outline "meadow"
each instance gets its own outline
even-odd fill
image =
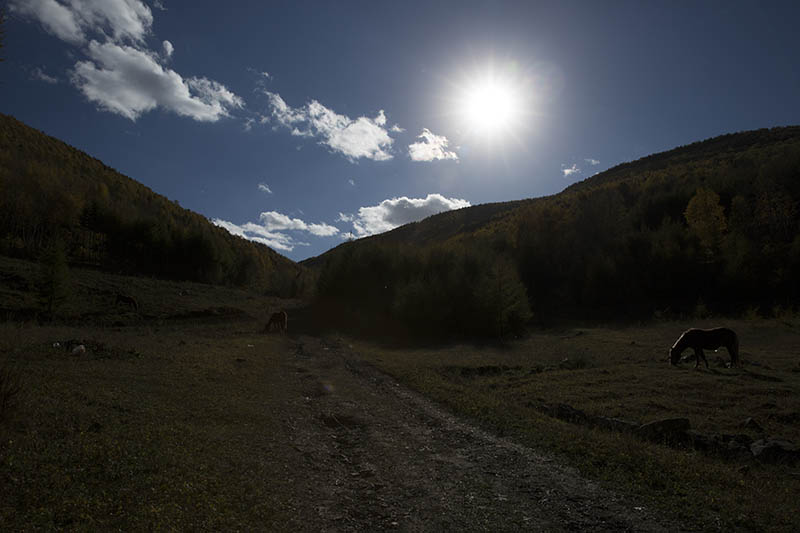
[[[750,458],[697,450],[683,443],[649,442],[630,432],[613,430],[559,416],[555,406],[566,405],[588,415],[615,418],[642,424],[669,418],[689,418],[692,429],[707,435],[745,435],[754,441],[768,436],[800,443],[800,354],[797,343],[800,322],[790,317],[779,320],[734,320],[714,319],[680,322],[658,322],[637,326],[567,328],[535,332],[523,339],[500,346],[457,345],[431,348],[401,349],[363,343],[356,347],[364,358],[415,389],[497,433],[509,436],[533,447],[554,451],[588,476],[625,492],[645,496],[650,504],[705,530],[797,530],[796,498],[800,493],[800,471],[793,463],[767,464]],[[741,342],[742,368],[727,368],[729,357],[725,349],[705,353],[711,367],[695,369],[693,360],[672,368],[667,361],[668,350],[686,326],[707,327],[724,324],[738,332]]]
[[[303,400],[285,381],[300,335],[329,338],[350,347],[348,357],[374,366],[453,412],[495,433],[552,454],[608,487],[644,499],[649,506],[700,530],[800,530],[795,501],[800,493],[800,471],[796,464],[767,462],[699,450],[680,444],[644,440],[631,432],[611,430],[553,416],[553,406],[567,405],[588,415],[618,418],[640,424],[667,418],[688,418],[693,429],[708,434],[746,435],[753,440],[769,437],[800,443],[800,360],[797,341],[800,324],[795,318],[649,322],[641,325],[566,327],[532,331],[524,338],[504,343],[390,346],[315,328],[298,301],[275,299],[240,289],[112,275],[75,267],[70,274],[71,293],[56,319],[36,322],[33,264],[3,258],[0,303],[5,320],[0,326],[0,362],[6,377],[0,388],[19,387],[0,424],[0,529],[277,529],[290,522],[304,480],[286,474],[302,467],[286,437],[292,402]],[[693,361],[672,368],[666,361],[668,349],[685,327],[723,325],[736,329],[741,340],[742,368],[726,368],[727,351],[706,353],[711,367],[695,370]],[[261,332],[271,311],[288,308],[290,337]],[[117,291],[137,295],[139,311],[114,301]],[[72,353],[81,344],[85,352]]]

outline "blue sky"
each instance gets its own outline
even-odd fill
[[[0,111],[63,140],[230,231],[267,244],[295,261],[317,255],[347,239],[375,233],[444,210],[485,203],[548,195],[616,164],[724,133],[800,123],[800,48],[796,36],[799,2],[451,1],[290,2],[173,0],[9,0],[0,77]]]

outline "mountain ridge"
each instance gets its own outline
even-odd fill
[[[80,150],[25,124],[11,116],[0,114],[0,188],[4,193],[0,198],[0,254],[35,259],[57,237],[65,243],[68,259],[72,262],[116,272],[213,283],[257,287],[268,292],[293,295],[301,291],[303,268],[266,246],[235,236],[211,223],[206,217],[183,207]]]

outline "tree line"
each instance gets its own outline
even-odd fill
[[[433,244],[404,245],[380,236],[342,245],[315,261],[319,274],[317,306],[342,308],[347,324],[364,329],[393,327],[416,333],[449,336],[505,336],[520,332],[529,321],[546,324],[558,320],[642,320],[658,315],[685,316],[758,312],[768,315],[777,309],[795,309],[800,295],[800,231],[800,128],[781,128],[724,136],[616,167],[549,197],[528,201],[481,226]],[[417,224],[436,227],[437,216]]]
[[[308,284],[301,267],[265,246],[234,236],[210,223],[205,217],[185,209],[80,151],[27,126],[9,116],[0,115],[0,254],[39,260],[56,240],[60,241],[70,262],[116,272],[165,278],[252,287],[274,294],[289,296],[301,294]]]

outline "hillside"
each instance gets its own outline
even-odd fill
[[[253,287],[273,293],[289,295],[301,292],[301,267],[265,246],[234,236],[210,223],[205,217],[184,208],[67,144],[27,126],[12,117],[0,114],[0,254],[26,258],[36,258],[56,241],[64,243],[66,254],[70,262],[108,271],[173,279]]]
[[[800,287],[792,273],[800,269],[800,218],[800,126],[729,134],[695,143],[618,166],[573,185],[558,194],[538,199],[471,207],[438,215],[387,233],[340,246],[306,263],[320,271],[319,303],[336,300],[347,302],[365,325],[384,321],[419,331],[499,335],[519,328],[532,315],[542,322],[557,318],[638,318],[664,314],[742,313],[749,310],[766,314],[797,306]]]

